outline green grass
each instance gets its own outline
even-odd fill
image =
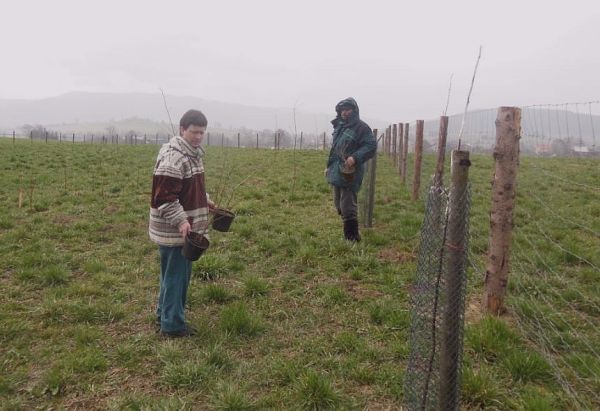
[[[409,303],[424,207],[423,202],[410,202],[408,188],[401,185],[389,161],[380,156],[373,230],[362,230],[363,242],[351,245],[342,239],[341,221],[332,206],[329,188],[321,176],[326,153],[208,148],[205,161],[207,188],[214,196],[222,176],[234,165],[238,171],[230,174],[229,188],[249,178],[236,192],[231,206],[237,214],[230,233],[211,232],[209,249],[194,266],[186,316],[199,334],[183,340],[166,340],[155,333],[153,324],[159,272],[158,249],[148,240],[147,223],[152,170],[158,146],[123,146],[17,142],[0,140],[0,285],[4,294],[0,306],[0,402],[5,409],[196,409],[200,407],[225,410],[276,409],[397,409],[403,401],[402,386],[408,357]],[[575,403],[566,386],[576,395],[581,409],[600,409],[600,361],[594,353],[600,352],[600,239],[600,210],[597,191],[600,169],[594,160],[521,158],[507,317],[499,319],[481,316],[477,297],[481,295],[489,226],[491,156],[472,156],[471,258],[462,391],[465,409],[573,410]],[[433,169],[433,155],[424,156],[423,182]],[[297,179],[292,196],[292,160],[297,164]],[[548,178],[547,171],[578,184]],[[23,194],[23,208],[17,208],[20,189]]]

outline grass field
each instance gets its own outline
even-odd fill
[[[43,143],[0,139],[0,280],[2,295],[0,310],[0,404],[3,409],[200,409],[233,410],[268,409],[398,409],[402,401],[402,387],[408,353],[409,289],[413,277],[424,203],[412,203],[387,159],[380,157],[376,193],[375,228],[362,231],[364,241],[355,246],[342,240],[341,225],[330,199],[330,190],[322,176],[326,153],[208,148],[206,160],[208,191],[239,185],[234,201],[237,217],[230,233],[211,233],[211,249],[194,265],[187,317],[200,333],[191,339],[167,340],[156,335],[153,324],[158,281],[158,251],[148,238],[147,223],[152,169],[158,147]],[[501,319],[482,316],[479,306],[487,238],[492,160],[486,156],[472,157],[473,201],[471,223],[471,256],[462,396],[464,408],[547,410],[600,409],[600,308],[600,165],[597,160],[553,159],[521,159],[517,204],[513,270],[510,286],[509,313]],[[424,156],[424,177],[432,173],[434,157]],[[17,207],[22,188],[23,208]]]

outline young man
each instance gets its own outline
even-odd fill
[[[359,242],[361,238],[359,233],[357,216],[358,212],[357,195],[361,185],[364,173],[364,163],[376,153],[377,143],[369,126],[360,119],[357,102],[352,98],[348,98],[339,102],[335,108],[337,115],[332,122],[334,128],[332,145],[329,155],[325,172],[328,182],[334,187],[334,204],[343,221],[345,239],[350,241]]]
[[[189,110],[180,119],[180,135],[174,137],[160,148],[154,170],[150,213],[149,232],[151,240],[159,245],[160,263],[160,287],[156,315],[161,334],[168,337],[182,337],[193,335],[193,330],[186,324],[184,312],[187,292],[191,274],[191,261],[187,260],[181,253],[185,238],[190,231],[207,235],[209,209],[215,206],[208,198],[205,189],[205,181],[201,145],[207,126],[207,119],[201,111]]]

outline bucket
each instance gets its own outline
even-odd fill
[[[190,232],[186,237],[182,251],[182,255],[187,259],[191,261],[197,261],[200,257],[205,251],[209,246],[209,242],[207,238],[203,235],[195,232]]]
[[[219,208],[215,208],[212,213],[214,214],[212,224],[212,228],[218,231],[225,232],[229,231],[229,229],[235,217],[235,214],[228,210]]]

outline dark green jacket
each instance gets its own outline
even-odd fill
[[[360,119],[358,106],[356,102],[353,98],[348,98],[339,102],[336,106],[337,117],[331,121],[334,128],[332,145],[327,163],[327,180],[331,185],[339,187],[348,188],[355,192],[358,192],[362,183],[364,172],[364,163],[369,159],[373,157],[376,152],[377,144],[370,127]],[[356,164],[356,171],[351,182],[343,178],[339,167],[344,163],[346,158],[351,156],[355,158]],[[354,109],[352,116],[345,122],[341,117],[341,106],[351,105]]]

